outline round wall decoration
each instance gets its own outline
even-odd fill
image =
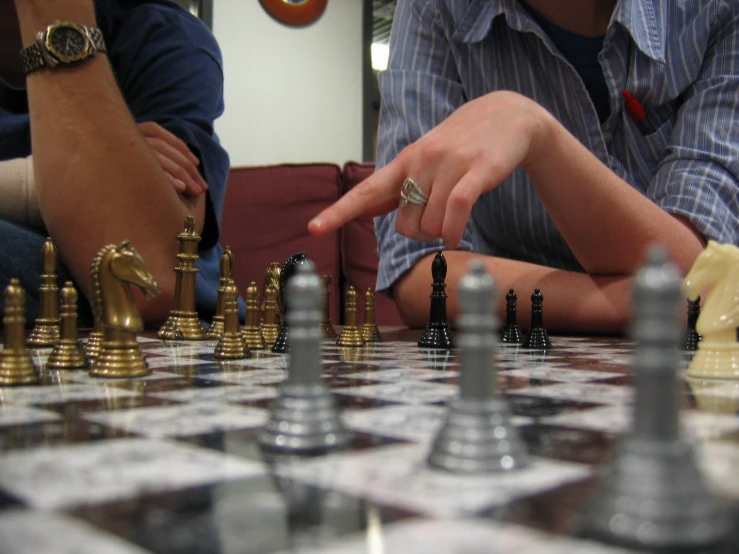
[[[260,0],[261,5],[269,15],[279,22],[289,26],[301,27],[309,25],[315,22],[321,17],[325,10],[328,0]]]

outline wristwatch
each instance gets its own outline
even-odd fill
[[[20,55],[25,75],[44,67],[50,68],[73,65],[81,62],[97,53],[107,53],[104,38],[100,29],[69,22],[57,21],[38,34],[35,42],[21,50]]]

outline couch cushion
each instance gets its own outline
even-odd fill
[[[234,255],[233,277],[242,295],[250,281],[256,281],[261,290],[265,272],[271,262],[283,263],[289,256],[302,251],[313,261],[319,274],[332,276],[331,303],[331,317],[334,322],[339,322],[339,308],[338,295],[340,274],[338,232],[317,238],[306,231],[309,220],[339,198],[342,184],[340,168],[332,164],[303,164],[232,168],[229,177],[219,242],[224,246],[230,246]]]
[[[341,237],[341,261],[345,291],[351,285],[357,289],[360,313],[360,322],[364,303],[364,294],[368,288],[376,289],[377,270],[379,261],[372,217],[361,217],[345,225],[342,230]],[[375,167],[373,163],[365,163],[349,162],[344,165],[343,171],[344,179],[344,192],[348,191],[372,174]],[[376,298],[376,322],[381,325],[403,325],[402,321],[393,301],[381,293]]]

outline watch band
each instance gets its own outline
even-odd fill
[[[45,57],[42,50],[42,40],[41,38],[20,51],[20,56],[24,72],[26,75],[47,65]],[[99,53],[107,53],[107,49],[102,31],[98,28],[83,27],[86,31],[91,44],[91,49],[90,56]]]

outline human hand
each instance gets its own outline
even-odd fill
[[[156,154],[174,189],[188,197],[197,197],[208,189],[208,185],[200,174],[198,168],[200,161],[183,141],[156,123],[152,122],[146,122],[138,124],[139,129]]]
[[[496,187],[519,166],[526,168],[539,156],[540,145],[545,145],[544,135],[553,117],[534,101],[515,93],[503,91],[492,93],[463,105],[438,126],[406,148],[389,164],[358,185],[333,205],[322,212],[309,223],[309,231],[318,235],[332,232],[359,215],[372,216],[389,213],[398,207],[401,186],[406,178],[412,177],[428,198],[426,207],[410,203],[398,211],[396,230],[406,237],[426,241],[442,237],[447,248],[456,248],[460,242],[474,203],[480,195]]]

